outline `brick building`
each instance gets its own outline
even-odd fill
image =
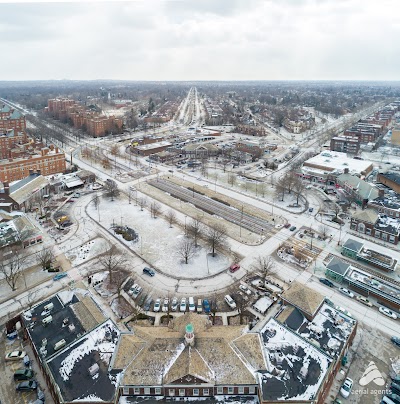
[[[0,130],[0,160],[7,159],[11,157],[11,150],[17,146],[17,145],[21,145],[27,143],[27,138],[25,132],[17,132],[13,129],[9,129],[3,133]]]
[[[377,182],[383,184],[391,189],[397,193],[400,193],[400,174],[392,172],[389,172],[385,173],[379,173],[377,176]]]
[[[21,132],[25,132],[26,128],[26,123],[25,116],[18,111],[9,107],[8,105],[3,105],[0,110],[0,133],[6,133],[8,129],[13,129],[17,133]]]
[[[352,154],[356,155],[358,153],[360,146],[360,142],[361,144],[360,138],[356,136],[336,136],[338,137],[333,137],[331,140],[330,147],[331,151],[343,152],[344,153]]]
[[[103,115],[98,112],[88,109],[75,101],[70,99],[50,99],[46,108],[45,111],[54,118],[70,123],[75,127],[79,129],[81,128],[87,131],[88,134],[94,137],[99,137],[104,136],[110,133],[118,133],[122,131],[123,123],[123,119],[113,116],[107,116]]]
[[[23,157],[11,158],[0,161],[0,182],[10,182],[22,179],[28,176],[30,172],[30,170],[39,171],[44,175],[50,175],[65,172],[66,168],[65,154],[57,148],[51,147],[49,148],[43,148],[35,151],[35,154],[27,154]]]

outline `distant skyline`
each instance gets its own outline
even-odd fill
[[[397,16],[398,0],[258,0],[139,0],[116,2],[52,2],[4,3],[0,1],[0,53],[2,57],[0,80],[42,80],[61,79],[84,80],[102,79],[159,81],[236,80],[399,80],[400,53],[397,46],[397,39],[400,35],[400,21]]]

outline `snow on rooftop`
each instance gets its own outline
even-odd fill
[[[261,332],[264,343],[265,353],[270,359],[271,367],[270,371],[262,374],[263,393],[265,400],[276,400],[281,401],[294,400],[311,400],[315,398],[329,368],[332,361],[328,356],[311,344],[273,319],[271,319],[264,327]]]

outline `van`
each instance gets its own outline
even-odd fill
[[[54,308],[54,304],[52,303],[47,304],[46,306],[44,306],[43,310],[47,312],[49,312]]]
[[[196,309],[196,308],[195,304],[194,299],[193,297],[189,297],[188,302],[189,310],[190,312],[194,312]]]
[[[46,317],[42,320],[42,324],[45,326],[51,323],[52,321],[52,317],[51,315]]]
[[[203,309],[202,300],[203,299],[198,299],[197,304],[197,313],[201,313]]]
[[[66,341],[63,339],[59,341],[55,344],[54,349],[56,351],[62,348],[66,345]]]

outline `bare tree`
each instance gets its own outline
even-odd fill
[[[102,162],[102,167],[106,169],[107,170],[109,170],[111,167],[111,163],[110,159],[106,156],[105,155],[102,159],[101,164]]]
[[[108,250],[98,257],[98,261],[101,267],[109,273],[110,284],[114,283],[113,282],[113,274],[117,271],[124,271],[127,265],[127,261],[125,257],[120,252],[114,244]]]
[[[140,206],[141,210],[142,212],[143,210],[147,205],[147,199],[144,197],[142,197],[138,199],[138,205]]]
[[[235,185],[237,181],[237,177],[235,173],[229,172],[228,175],[228,184],[232,186],[234,186]]]
[[[138,305],[135,304],[132,308],[131,315],[131,319],[132,317],[133,322],[135,322],[137,321],[139,316],[144,313],[143,308]]]
[[[215,257],[216,251],[224,246],[226,241],[227,232],[226,228],[222,225],[217,223],[216,225],[210,226],[207,230],[205,234],[206,240],[206,242],[212,253],[212,256]]]
[[[160,214],[161,210],[161,205],[157,202],[155,201],[151,203],[150,208],[151,216],[155,219]]]
[[[121,294],[122,287],[129,274],[128,270],[120,269],[118,270],[113,271],[112,278],[112,284],[115,288],[118,298],[122,295]],[[110,282],[111,284],[111,280],[110,278]]]
[[[3,275],[6,282],[14,292],[16,289],[18,280],[22,276],[22,272],[24,265],[26,261],[26,255],[22,249],[18,248],[14,250],[10,248],[6,248],[1,250],[0,255],[0,271]]]
[[[216,314],[218,309],[217,304],[217,299],[215,294],[213,298],[209,300],[210,309],[210,313],[212,318],[212,323],[214,326],[215,322]]]
[[[261,273],[262,278],[263,282],[263,287],[265,284],[265,280],[266,282],[267,277],[275,272],[275,262],[272,257],[268,256],[258,256],[254,261],[252,265],[253,269],[256,271]]]
[[[175,211],[171,210],[170,209],[167,213],[167,219],[171,229],[173,225],[174,224],[176,223],[176,215]]]
[[[120,156],[120,152],[119,148],[117,144],[115,144],[111,147],[110,151],[111,155],[115,157]]]
[[[281,180],[280,179],[276,185],[275,190],[275,194],[276,198],[277,198],[281,201],[283,201],[285,196],[286,188],[284,182]]]
[[[99,196],[96,192],[96,194],[92,200],[93,204],[95,208],[96,210],[97,208],[98,214],[98,219],[100,223],[100,212],[99,210],[100,200]]]
[[[194,243],[196,248],[198,245],[198,241],[199,237],[201,237],[203,230],[204,227],[199,217],[195,217],[197,218],[192,219],[190,223],[188,224],[187,231],[190,236],[193,237]]]
[[[179,243],[177,251],[178,255],[185,261],[185,264],[188,264],[188,261],[194,256],[196,251],[194,242],[192,240],[184,238],[180,243]]]
[[[43,270],[46,270],[50,268],[51,264],[55,257],[55,255],[52,247],[43,247],[40,251],[36,252],[36,259],[39,264]]]
[[[236,308],[238,312],[239,316],[240,325],[243,325],[244,313],[249,303],[249,301],[248,297],[244,292],[236,293],[236,290],[230,287],[229,292],[230,296],[235,296],[234,299],[236,304]]]
[[[110,179],[108,179],[104,184],[104,192],[106,196],[111,198],[111,201],[115,200],[114,199],[114,197],[117,197],[120,193],[120,191],[117,184],[114,180]]]
[[[329,230],[327,226],[323,224],[322,223],[319,227],[319,231],[323,238],[325,240],[327,236],[328,232],[328,230]]]
[[[305,189],[305,186],[303,182],[300,178],[296,177],[296,181],[294,183],[293,189],[296,196],[296,203],[298,206],[300,196],[304,193]]]

